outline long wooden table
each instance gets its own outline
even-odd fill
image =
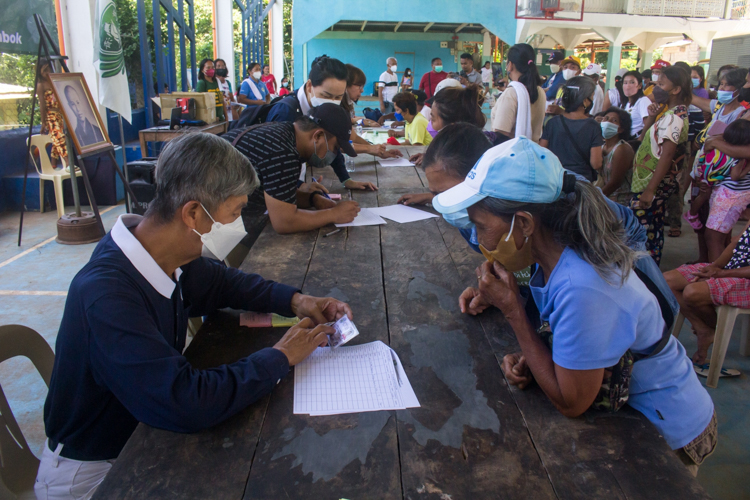
[[[475,317],[460,314],[456,298],[465,287],[476,283],[474,270],[483,258],[471,250],[457,231],[439,218],[412,223],[349,228],[324,239],[330,228],[282,237],[266,226],[241,268],[302,288],[305,293],[339,298],[351,304],[360,335],[352,344],[381,340],[396,349],[422,406],[418,409],[315,417],[293,414],[293,377],[291,373],[268,396],[214,428],[194,434],[176,434],[140,424],[97,493],[96,498],[347,499],[376,498],[474,499],[479,498],[542,499],[709,498],[644,416],[627,407],[614,415],[590,411],[575,420],[560,415],[537,386],[521,391],[507,384],[499,365],[504,355],[519,349],[513,333],[497,309]],[[237,360],[261,348],[273,345],[286,329],[250,329],[239,326],[238,311],[220,311],[209,318],[184,354],[198,370]],[[378,183],[379,192],[352,192],[363,207],[393,204],[402,193],[427,190],[424,174],[417,168],[380,168],[369,155],[357,160],[353,178]],[[334,177],[329,170],[323,180],[329,184]]]
[[[184,128],[177,130],[170,130],[169,128],[153,127],[144,129],[139,131],[139,137],[142,156],[144,157],[148,156],[147,149],[147,142],[166,142],[186,133],[195,132],[203,132],[218,135],[227,132],[228,122],[224,121],[220,121],[214,123],[201,126]]]

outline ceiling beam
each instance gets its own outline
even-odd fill
[[[397,31],[403,23],[404,22],[399,21],[394,28],[394,32],[398,32]]]
[[[431,23],[426,24],[423,31],[426,32],[436,23],[433,22],[429,22]]]
[[[463,23],[459,25],[454,32],[457,33],[461,31],[464,27],[468,26],[468,23]]]
[[[367,22],[366,20],[364,21],[363,22],[361,26],[360,31],[363,32],[366,26]]]

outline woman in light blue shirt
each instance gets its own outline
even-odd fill
[[[629,350],[634,356],[627,403],[647,417],[693,473],[715,447],[717,430],[713,402],[698,380],[683,346],[665,331],[667,326],[656,298],[632,269],[638,254],[625,244],[623,228],[597,188],[565,171],[557,158],[549,151],[522,136],[489,149],[460,184],[434,197],[433,206],[444,215],[466,211],[474,224],[480,248],[488,261],[477,269],[478,290],[484,301],[501,309],[515,333],[522,352],[505,356],[502,367],[509,382],[522,388],[535,380],[561,413],[576,418],[592,406],[600,391],[606,369],[615,366]],[[543,322],[548,322],[553,336],[552,348],[537,334],[525,312],[513,272],[535,263],[539,266],[528,284]]]

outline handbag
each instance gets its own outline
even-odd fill
[[[636,268],[632,269],[650,291],[657,299],[665,325],[660,341],[656,344],[649,354],[637,354],[628,349],[621,357],[615,365],[605,368],[602,383],[598,393],[590,408],[611,413],[616,412],[626,404],[629,398],[629,385],[634,363],[657,355],[664,349],[670,340],[672,327],[674,323],[674,314],[666,298],[647,274]],[[548,322],[543,322],[541,326],[537,329],[537,333],[548,348],[553,351],[553,334]]]

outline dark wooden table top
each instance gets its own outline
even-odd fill
[[[195,434],[177,434],[140,424],[96,494],[96,498],[349,499],[374,498],[474,499],[478,498],[543,499],[709,498],[644,416],[628,407],[614,415],[590,411],[575,420],[560,415],[537,386],[521,391],[507,384],[499,367],[503,356],[518,349],[513,332],[497,309],[475,317],[460,314],[457,295],[476,280],[474,270],[483,258],[471,250],[456,230],[439,218],[411,223],[349,228],[324,239],[333,228],[283,236],[266,227],[242,265],[243,270],[302,288],[305,293],[342,299],[351,305],[360,334],[351,344],[382,340],[397,351],[422,407],[416,409],[315,417],[293,414],[293,375],[284,378],[271,394],[220,425]],[[275,343],[286,329],[250,329],[239,326],[239,311],[220,311],[209,318],[184,354],[197,370],[232,362]],[[354,179],[376,182],[380,191],[352,193],[363,207],[393,204],[402,193],[427,191],[422,170],[410,167],[382,168],[367,154],[357,160]],[[330,185],[335,175],[326,168],[324,182]],[[337,181],[331,191],[344,192]],[[424,148],[401,148],[412,153]]]

